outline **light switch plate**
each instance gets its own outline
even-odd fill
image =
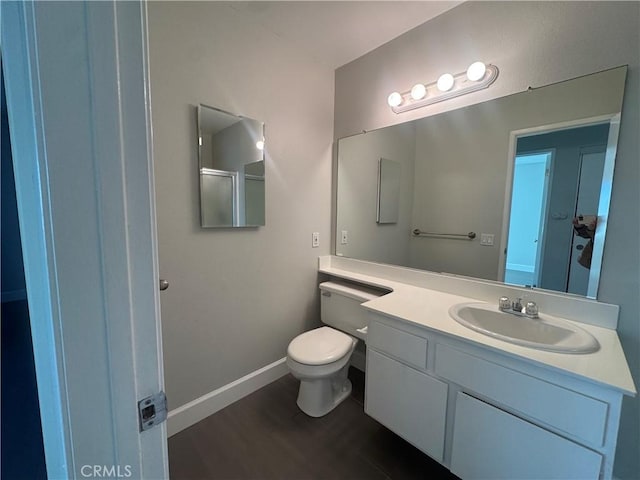
[[[320,243],[320,236],[319,232],[313,232],[312,235],[312,247],[314,248],[319,247]]]
[[[348,244],[348,231],[346,230],[342,230],[341,233],[341,244],[346,245],[344,244]]]
[[[480,244],[484,246],[493,246],[494,244],[494,234],[491,234],[481,233]]]

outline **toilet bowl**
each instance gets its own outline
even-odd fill
[[[292,340],[287,348],[287,364],[293,376],[301,381],[297,400],[297,404],[302,411],[312,417],[320,417],[326,415],[350,395],[352,388],[351,383],[347,376],[351,357],[358,340],[354,336],[364,338],[362,331],[368,321],[366,313],[360,304],[383,294],[370,288],[335,282],[324,282],[319,286],[322,292],[321,309],[321,320],[328,325],[303,333]]]
[[[298,406],[303,412],[312,417],[319,417],[324,416],[350,395],[352,387],[350,381],[347,377],[350,359],[356,344],[357,340],[343,333],[328,327],[321,327],[302,334],[294,339],[289,345],[287,352],[287,364],[293,376],[301,381],[297,402]]]

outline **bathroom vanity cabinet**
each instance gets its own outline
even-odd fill
[[[609,386],[597,383],[508,354],[385,315],[370,312],[367,349],[365,411],[369,415],[448,468],[461,478],[528,478],[595,479],[611,477],[623,393]]]
[[[439,462],[443,462],[448,384],[416,369],[408,366],[374,350],[370,350],[367,355],[367,371],[374,372],[370,382],[367,377],[366,405],[365,409],[368,414]]]

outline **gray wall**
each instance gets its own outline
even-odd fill
[[[297,334],[319,324],[319,294],[317,290],[317,256],[330,253],[331,168],[334,72],[311,60],[261,26],[246,21],[242,14],[225,4],[214,2],[149,2],[149,18],[151,91],[153,110],[155,170],[160,272],[172,285],[161,296],[166,390],[171,408],[178,407],[285,356],[288,342]],[[199,223],[197,158],[196,107],[199,102],[266,122],[266,227],[231,230],[200,229]],[[320,232],[321,248],[311,248],[311,232]]]
[[[336,139],[365,130],[370,130],[524,90],[531,86],[540,86],[624,64],[629,65],[607,237],[604,254],[604,264],[598,296],[600,300],[621,305],[618,331],[637,385],[640,385],[640,321],[638,317],[640,292],[640,251],[638,247],[640,216],[638,143],[640,91],[639,51],[640,6],[637,2],[469,2],[457,7],[337,70],[334,135]],[[442,71],[461,72],[475,59],[497,64],[501,71],[499,79],[487,90],[422,109],[399,115],[392,113],[385,101],[390,91],[407,89],[417,81],[435,80]],[[640,440],[640,402],[637,398],[624,401],[616,460],[615,476],[635,479],[640,477],[640,458],[637,451]]]

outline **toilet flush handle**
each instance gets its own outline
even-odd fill
[[[356,329],[356,331],[364,335],[367,335],[368,331],[368,326],[366,326],[360,329]]]

